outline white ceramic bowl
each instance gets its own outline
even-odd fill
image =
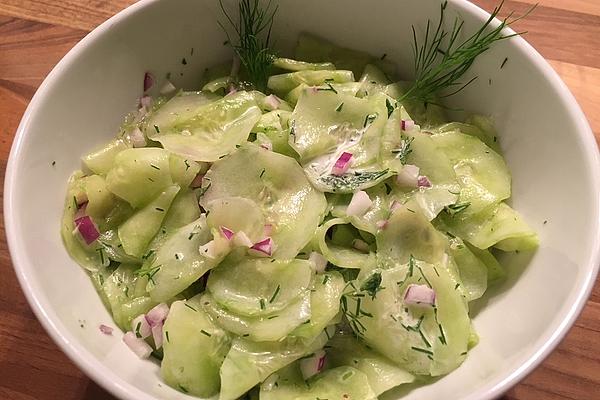
[[[80,164],[78,157],[112,137],[126,113],[132,109],[141,91],[141,79],[145,70],[153,71],[159,77],[170,71],[177,85],[194,89],[204,68],[225,60],[231,53],[223,44],[224,36],[217,24],[217,0],[141,1],[101,25],[83,40],[52,71],[31,101],[16,135],[6,176],[4,207],[8,240],[15,270],[33,310],[54,340],[82,370],[113,394],[123,399],[183,399],[184,395],[160,383],[157,364],[139,360],[124,346],[118,333],[111,337],[99,334],[98,324],[112,322],[87,276],[67,255],[58,233],[67,178]],[[395,399],[407,392],[406,400],[439,398],[469,400],[495,398],[526,375],[548,355],[565,334],[581,310],[593,285],[599,263],[600,179],[598,154],[591,130],[571,94],[544,59],[520,37],[496,44],[491,51],[479,59],[471,72],[480,76],[476,83],[451,100],[451,105],[494,116],[499,131],[501,143],[513,176],[513,205],[540,234],[541,244],[536,254],[509,258],[509,280],[475,308],[475,325],[482,339],[459,369],[429,386],[385,394],[384,399]],[[405,0],[354,1],[342,0],[281,0],[274,35],[282,52],[291,48],[300,30],[311,31],[345,46],[382,54],[399,63],[401,74],[411,76],[410,27],[438,17],[439,1]],[[464,0],[454,0],[449,3],[448,24],[456,13],[465,19],[468,32],[486,20],[487,14]],[[509,59],[504,68],[499,67],[505,57]]]

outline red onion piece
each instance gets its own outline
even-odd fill
[[[143,339],[139,338],[132,332],[127,332],[123,337],[124,342],[138,357],[143,358],[148,358],[153,351],[150,345],[147,344]]]
[[[160,90],[160,94],[164,95],[168,95],[176,91],[177,89],[168,79],[163,85]]]
[[[417,186],[420,187],[426,187],[428,188],[432,186],[432,185],[427,176],[419,176],[417,182]]]
[[[266,142],[260,143],[260,145],[259,146],[264,149],[270,151],[274,150],[273,149],[273,144],[270,142],[264,141]]]
[[[424,285],[410,284],[407,289],[404,296],[404,303],[410,305],[434,305],[435,303],[436,295],[434,290],[428,286],[423,284]]]
[[[158,325],[163,323],[167,317],[169,312],[169,306],[164,303],[160,303],[149,311],[146,315],[146,319],[151,327],[154,327]]]
[[[332,174],[338,176],[343,175],[350,167],[351,163],[352,153],[344,152],[343,152],[335,163],[332,169]]]
[[[142,96],[140,99],[140,107],[145,111],[149,111],[152,106],[153,101],[151,96],[147,96],[146,94],[146,96]]]
[[[368,195],[365,191],[357,191],[353,196],[347,208],[346,213],[349,216],[361,216],[365,214],[368,209],[372,207],[372,202]]]
[[[152,327],[151,332],[152,330],[152,336],[154,341],[155,347],[155,349],[159,349],[163,344],[163,323],[161,322],[162,323],[156,325]]]
[[[264,98],[264,100],[265,108],[271,111],[278,109],[281,104],[281,103],[280,99],[276,96],[272,94]]]
[[[243,231],[239,231],[237,232],[236,232],[233,238],[233,243],[235,246],[242,247],[246,247],[251,248],[254,244],[249,238]]]
[[[319,350],[310,357],[305,358],[300,361],[300,368],[302,375],[305,380],[321,372],[324,367],[325,363],[326,354],[324,350]]]
[[[131,143],[135,149],[136,148],[145,147],[147,143],[144,135],[142,131],[137,127],[133,129],[129,135]]]
[[[103,324],[102,323],[99,327],[99,329],[103,334],[108,335],[112,335],[114,329],[113,328]]]
[[[233,237],[235,233],[235,232],[231,230],[226,227],[222,226],[220,226],[220,230],[223,235],[227,240],[231,240]]]
[[[380,220],[376,222],[376,227],[380,230],[382,230],[386,228],[388,224],[388,220]]]
[[[227,93],[228,95],[236,93],[238,91],[235,86],[236,85],[230,84],[228,87],[228,91]]]
[[[138,337],[144,339],[150,336],[152,332],[151,331],[151,327],[147,319],[145,313],[135,318],[132,322],[132,330],[136,335]]]
[[[391,203],[390,208],[391,212],[393,212],[402,207],[403,206],[399,201],[395,200]]]
[[[85,242],[88,245],[94,242],[101,235],[92,220],[90,216],[84,216],[79,218],[74,221],[77,232],[78,231]]]
[[[396,177],[396,180],[399,185],[404,186],[413,187],[417,187],[418,179],[420,170],[417,166],[409,164],[405,164],[400,172]]]
[[[274,243],[271,237],[268,237],[254,244],[250,249],[251,254],[260,257],[271,257],[273,252]]]
[[[147,72],[146,72],[144,76],[144,85],[143,83],[144,92],[146,92],[150,89],[151,89],[154,84],[154,77],[151,73]]]
[[[415,124],[413,120],[403,120],[405,119],[401,120],[401,129],[405,131],[407,131],[411,129],[415,126]]]
[[[352,243],[352,247],[362,252],[367,253],[369,252],[369,245],[364,241],[360,239],[354,239]]]
[[[199,173],[190,184],[190,188],[194,189],[202,187],[203,177],[204,179],[204,174],[200,173]]]
[[[308,259],[313,265],[315,270],[315,272],[320,273],[324,272],[326,268],[327,264],[327,259],[321,254],[317,252],[311,252]]]

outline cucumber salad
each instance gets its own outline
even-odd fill
[[[233,28],[229,43],[234,51],[234,60],[207,70],[198,91],[179,90],[169,79],[146,74],[139,109],[128,117],[114,140],[83,158],[83,169],[70,177],[62,227],[62,240],[73,259],[86,269],[127,344],[137,356],[159,361],[162,380],[178,391],[203,398],[234,399],[370,400],[397,386],[413,382],[424,384],[459,367],[479,340],[469,317],[469,304],[505,275],[496,253],[535,249],[538,236],[505,201],[511,197],[511,178],[490,119],[474,114],[462,122],[450,121],[440,102],[445,89],[455,86],[472,61],[496,40],[506,39],[501,30],[511,22],[504,20],[496,30],[487,21],[478,35],[460,43],[461,24],[448,33],[441,29],[445,3],[438,27],[428,25],[424,41],[415,34],[415,81],[399,81],[394,64],[383,57],[343,48],[310,34],[301,34],[293,59],[277,56],[268,43],[276,7],[262,7],[257,0],[242,0],[239,5],[240,23],[226,16]],[[112,327],[101,325],[101,332],[112,335]]]

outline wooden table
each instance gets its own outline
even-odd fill
[[[101,22],[133,2],[128,0],[0,0],[0,175],[3,179],[10,147],[20,118],[36,89],[51,69],[74,44]],[[42,329],[25,300],[12,269],[5,238],[2,232],[0,243],[0,399],[23,400],[40,400],[113,399],[110,395],[91,381],[68,360]],[[600,135],[600,0],[540,0],[540,5],[532,15],[515,25],[518,31],[528,31],[526,38],[546,57],[568,85],[583,108],[599,141]],[[600,399],[600,282],[595,289],[582,314],[564,341],[538,369],[505,395],[502,399],[542,399],[547,400],[570,399],[584,400]],[[507,0],[504,9],[522,12],[538,0]],[[474,0],[489,12],[498,0]],[[0,228],[5,232],[2,219]]]

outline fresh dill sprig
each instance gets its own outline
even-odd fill
[[[278,8],[269,1],[266,7],[262,7],[259,0],[241,0],[238,5],[239,13],[239,19],[237,24],[232,18],[223,5],[223,1],[219,0],[220,7],[228,22],[234,30],[237,37],[237,44],[233,41],[224,25],[220,21],[219,24],[225,32],[229,44],[235,52],[246,72],[250,83],[254,85],[257,90],[265,91],[270,69],[274,59],[274,55],[269,45],[274,18]]]
[[[444,30],[443,24],[447,1],[441,3],[440,20],[434,29],[431,20],[427,22],[424,38],[422,42],[418,39],[414,25],[412,26],[415,81],[399,100],[417,100],[427,104],[435,104],[436,95],[446,89],[455,88],[448,93],[443,93],[442,97],[449,97],[461,91],[478,77],[475,77],[464,83],[459,80],[471,66],[477,57],[489,49],[493,43],[516,36],[522,33],[503,34],[504,28],[525,17],[534,9],[535,5],[521,17],[513,18],[513,12],[503,19],[498,26],[490,30],[491,25],[502,9],[505,0],[502,0],[500,4],[495,8],[485,23],[472,35],[462,42],[459,41],[459,37],[463,31],[464,22],[456,17],[451,31]]]

